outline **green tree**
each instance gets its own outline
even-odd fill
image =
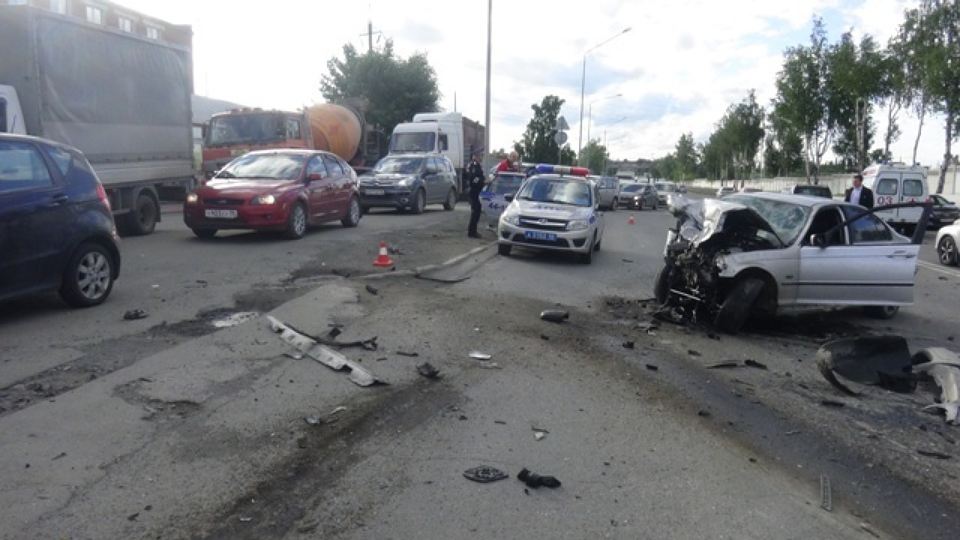
[[[827,93],[828,113],[836,131],[833,147],[833,151],[845,164],[848,169],[862,170],[866,166],[873,136],[872,103],[883,94],[883,56],[872,37],[866,34],[857,45],[849,31],[841,36],[840,41],[829,48],[826,59],[829,72]]]
[[[405,59],[395,56],[392,41],[388,40],[383,49],[360,54],[352,44],[346,44],[343,48],[343,58],[333,57],[327,63],[328,73],[322,76],[320,88],[322,95],[331,102],[345,102],[359,99],[364,101],[366,121],[390,133],[397,124],[411,119],[415,113],[437,111],[440,95],[434,70],[423,53],[417,53]]]
[[[581,154],[577,160],[580,165],[586,167],[594,174],[602,175],[606,174],[605,170],[605,165],[609,158],[608,149],[597,139],[591,139],[581,151]]]
[[[693,178],[698,166],[699,158],[693,138],[692,133],[682,134],[676,145],[674,157],[675,161],[674,172],[670,179],[683,181]]]
[[[952,144],[960,134],[960,3],[956,0],[924,0],[921,10],[926,12],[922,16],[927,28],[921,32],[921,38],[927,40],[923,49],[927,51],[925,69],[924,88],[933,109],[944,115],[944,154],[936,193],[943,193],[947,171],[953,160],[952,151]]]
[[[557,119],[564,100],[554,95],[546,95],[539,104],[530,105],[535,114],[528,124],[520,142],[515,143],[514,148],[524,161],[542,163],[557,163],[559,153],[560,164],[572,164],[576,156],[574,151],[564,144],[562,151],[554,139],[556,132]]]

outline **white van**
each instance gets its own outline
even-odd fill
[[[874,207],[911,202],[923,202],[927,200],[929,193],[927,182],[927,169],[919,166],[910,166],[899,164],[877,164],[869,167],[863,171],[864,185],[874,192]],[[902,208],[878,212],[876,215],[893,226],[907,233],[912,233],[919,221],[922,214],[923,208]]]

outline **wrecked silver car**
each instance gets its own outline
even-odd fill
[[[741,193],[718,199],[692,200],[682,196],[672,196],[668,206],[678,220],[675,228],[668,231],[665,249],[665,265],[656,277],[654,293],[658,302],[675,317],[686,320],[710,322],[722,330],[733,333],[739,330],[752,313],[774,314],[780,308],[799,305],[846,305],[863,306],[873,315],[883,318],[894,316],[901,305],[912,304],[918,251],[922,236],[916,235],[911,239],[900,235],[870,211],[857,206],[817,197],[774,193]],[[929,205],[914,204],[927,207],[923,218],[929,217]]]

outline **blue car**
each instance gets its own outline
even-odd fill
[[[106,192],[87,160],[79,150],[52,141],[26,136],[0,134],[0,300],[56,289],[67,303],[78,308],[100,304],[107,299],[118,276],[121,262],[117,233]]]

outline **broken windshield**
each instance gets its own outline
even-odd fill
[[[754,210],[767,222],[785,246],[793,243],[799,235],[811,212],[810,207],[782,201],[778,201],[746,195],[732,195],[722,199],[725,201],[736,202]]]

